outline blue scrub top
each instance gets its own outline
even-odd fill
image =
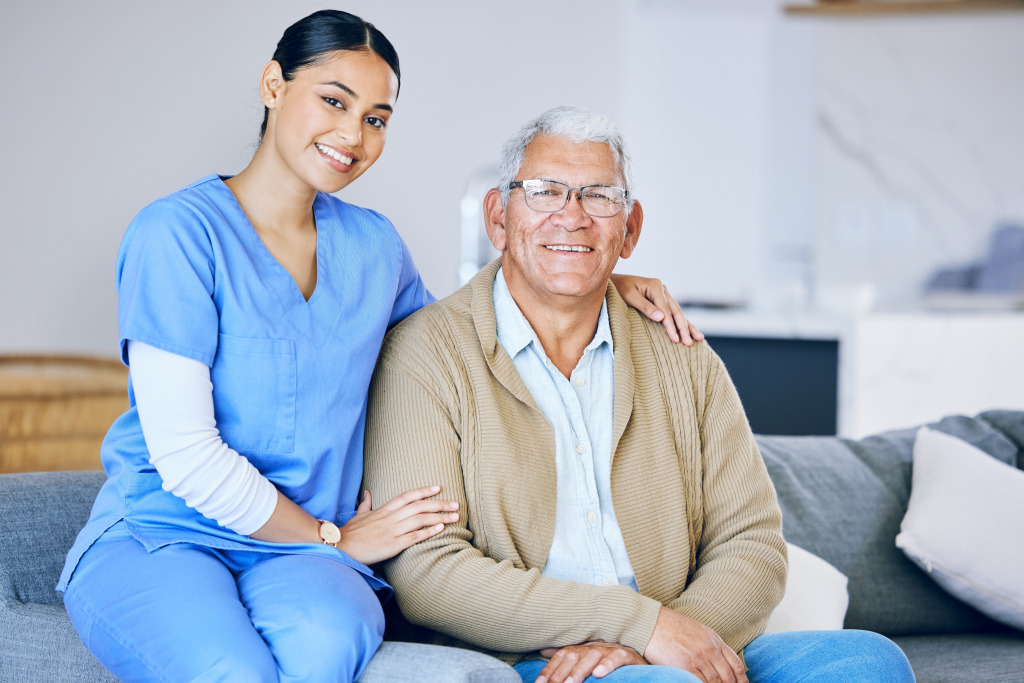
[[[127,340],[136,340],[210,365],[216,423],[224,442],[250,460],[282,493],[314,516],[342,525],[354,515],[360,491],[368,387],[384,335],[390,327],[433,300],[419,276],[404,242],[386,217],[319,192],[312,205],[317,229],[317,285],[307,302],[290,274],[269,253],[222,177],[213,174],[144,208],[129,226],[119,251],[116,270],[121,358],[128,365]],[[108,477],[95,502],[89,519],[68,556],[57,590],[64,590],[81,556],[104,531],[123,519],[132,535],[150,550],[179,541],[219,548],[321,554],[344,562],[361,572],[376,589],[386,586],[364,565],[324,544],[280,544],[261,542],[237,534],[198,513],[162,487],[162,479],[149,461],[129,376],[129,410],[115,421],[102,444],[101,458]]]

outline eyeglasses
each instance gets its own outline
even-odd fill
[[[594,217],[611,217],[617,215],[622,209],[628,194],[626,190],[613,186],[595,185],[576,187],[555,181],[540,179],[523,180],[510,183],[510,190],[517,187],[523,187],[527,206],[535,211],[553,213],[561,210],[567,203],[571,194],[576,191],[583,210],[587,214]]]

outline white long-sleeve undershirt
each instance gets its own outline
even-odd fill
[[[140,422],[152,464],[163,479],[163,488],[177,496],[206,517],[242,535],[251,535],[269,520],[277,504],[277,488],[244,457],[224,443],[216,426],[210,370],[204,363],[130,339],[128,349],[131,377]]]

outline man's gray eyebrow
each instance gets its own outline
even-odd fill
[[[321,82],[321,85],[336,87],[356,99],[360,99],[357,93],[343,83],[336,81]],[[384,110],[389,112],[393,112],[393,107],[388,104],[384,103],[374,105],[374,108]]]

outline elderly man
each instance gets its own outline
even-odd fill
[[[591,676],[610,681],[708,681],[878,680],[888,683],[914,679],[901,651],[879,635],[854,632],[760,635],[785,586],[786,553],[774,491],[726,369],[707,344],[675,346],[657,326],[626,306],[608,280],[618,260],[630,256],[641,233],[643,211],[631,195],[631,168],[621,137],[607,119],[576,108],[558,107],[541,115],[504,146],[499,188],[488,192],[484,204],[488,235],[502,256],[453,295],[415,314],[393,331],[384,345],[373,387],[367,428],[366,483],[375,500],[388,500],[408,489],[434,483],[459,506],[444,532],[405,551],[384,567],[405,616],[464,644],[492,651],[515,665],[524,681],[580,683]]]

